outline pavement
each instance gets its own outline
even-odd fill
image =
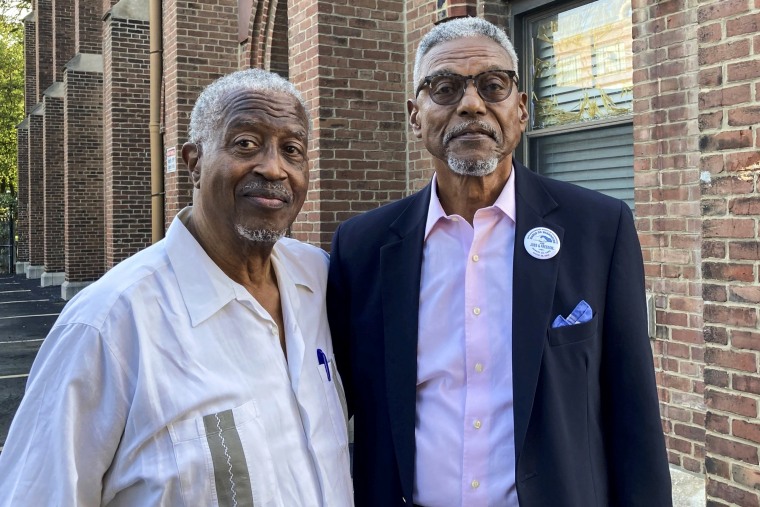
[[[40,279],[28,279],[24,276],[14,275],[0,275],[0,451],[4,444],[11,421],[22,398],[30,368],[41,344],[66,302],[60,296],[60,286],[40,287]]]
[[[66,302],[60,296],[60,286],[41,287],[39,279],[28,279],[22,275],[0,275],[0,452],[4,444],[11,421],[22,398],[30,368],[40,346]],[[673,507],[705,507],[705,489],[704,476],[684,471],[671,466],[671,476],[673,480]]]

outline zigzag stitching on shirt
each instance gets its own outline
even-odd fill
[[[234,475],[232,470],[231,457],[227,446],[225,440],[221,426],[221,421],[218,414],[214,414],[217,422],[218,435],[219,437],[227,459],[229,478],[230,486],[230,490],[232,494],[232,498],[233,506],[237,507],[236,494],[235,484],[234,479]]]

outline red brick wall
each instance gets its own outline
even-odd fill
[[[407,59],[406,70],[407,75],[405,93],[406,98],[412,98],[416,87],[418,83],[413,83],[413,72],[416,52],[420,39],[434,27],[436,2],[428,0],[413,0],[407,3],[407,42],[406,55]],[[406,129],[408,140],[408,191],[414,191],[419,190],[429,182],[433,173],[432,158],[426,150],[423,142],[415,137],[407,122]]]
[[[24,24],[24,44],[25,66],[25,115],[29,115],[38,102],[37,97],[36,43],[36,21],[33,21],[35,14],[33,13],[26,17]]]
[[[289,10],[292,79],[308,100],[312,115],[316,122],[310,155],[313,162],[311,175],[312,185],[304,208],[293,228],[294,236],[328,249],[335,226],[352,215],[402,197],[406,188],[405,88],[403,2],[399,0],[363,0],[349,3],[320,1],[301,4]]]
[[[760,506],[760,425],[758,408],[760,404],[760,284],[760,234],[758,220],[760,213],[760,134],[757,129],[760,119],[760,38],[757,34],[760,21],[760,0],[701,1],[698,11],[699,31],[699,112],[702,182],[703,287],[705,339],[705,400],[707,407],[706,463],[708,505]]]
[[[106,269],[151,244],[151,212],[150,199],[151,191],[149,121],[150,98],[149,21],[116,19],[110,15],[104,23],[104,107],[105,251]]]
[[[201,3],[179,0],[164,3],[164,91],[165,95],[164,138],[164,148],[175,147],[177,152],[177,171],[165,174],[165,214],[167,226],[179,210],[192,202],[192,188],[187,169],[180,157],[181,146],[187,139],[187,129],[191,110],[196,98],[204,87],[220,76],[237,70],[238,39],[237,34],[237,0],[219,0]]]
[[[644,0],[633,0],[634,72],[634,162],[635,210],[647,277],[647,288],[655,298],[657,328],[654,343],[655,361],[663,421],[670,462],[693,472],[703,472],[705,407],[703,398],[704,340],[702,333],[702,284],[699,267],[701,252],[697,82],[697,12],[683,2],[673,1],[653,4]]]
[[[63,82],[63,74],[66,63],[74,57],[75,43],[75,30],[72,29],[75,21],[75,14],[74,10],[75,4],[75,0],[53,0],[53,31],[55,43],[54,45],[53,62],[54,81]]]
[[[84,282],[96,280],[105,272],[104,241],[103,150],[103,77],[101,72],[84,72],[68,68],[64,74],[64,189],[65,211],[65,277],[67,282]]]
[[[102,5],[98,2],[94,0],[75,0],[75,53],[98,54],[102,54]]]
[[[55,81],[53,65],[53,50],[54,46],[53,31],[53,0],[34,0],[37,19],[36,28],[36,73],[37,79],[36,102],[42,102],[42,93]]]
[[[27,201],[29,205],[29,262],[34,266],[42,266],[44,262],[44,215],[42,211],[42,206],[44,197],[43,188],[43,169],[44,165],[43,142],[43,115],[38,109],[29,116],[29,143],[28,147],[29,175],[29,182],[27,196]]]
[[[28,119],[17,129],[17,141],[18,179],[17,196],[18,200],[17,223],[17,232],[18,240],[16,244],[17,250],[17,262],[29,262],[29,207],[28,203],[29,187],[29,165],[28,161],[29,153],[29,136]]]
[[[64,271],[64,201],[62,197],[64,193],[63,178],[64,174],[63,151],[63,140],[64,123],[62,90],[57,90],[55,95],[47,94],[43,97],[44,109],[44,137],[42,141],[44,157],[44,201],[34,203],[33,214],[44,214],[44,267],[46,273],[59,273]]]

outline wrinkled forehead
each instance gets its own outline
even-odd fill
[[[225,132],[232,128],[237,128],[243,126],[258,126],[263,129],[287,130],[299,133],[299,137],[308,137],[308,121],[306,113],[300,101],[294,96],[286,92],[273,90],[236,90],[229,93],[224,99],[221,114],[221,129]]]
[[[511,58],[505,49],[495,41],[487,37],[478,35],[471,37],[463,37],[440,43],[434,46],[422,57],[420,68],[421,72],[420,78],[434,73],[445,72],[455,72],[460,73],[461,68],[478,68],[480,72],[487,70],[503,69],[514,70],[514,66]],[[470,74],[474,72],[466,72]]]

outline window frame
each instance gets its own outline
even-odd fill
[[[519,59],[520,82],[523,88],[523,92],[527,94],[528,104],[525,105],[532,116],[532,81],[531,73],[532,61],[530,32],[527,28],[531,22],[554,14],[592,3],[597,0],[514,0],[512,4],[512,15],[509,22],[509,28]],[[633,124],[634,112],[614,117],[587,121],[568,125],[554,126],[533,130],[531,117],[519,144],[515,151],[518,159],[522,161],[527,167],[531,167],[530,146],[530,141],[537,138],[571,132],[575,132],[625,124]]]

